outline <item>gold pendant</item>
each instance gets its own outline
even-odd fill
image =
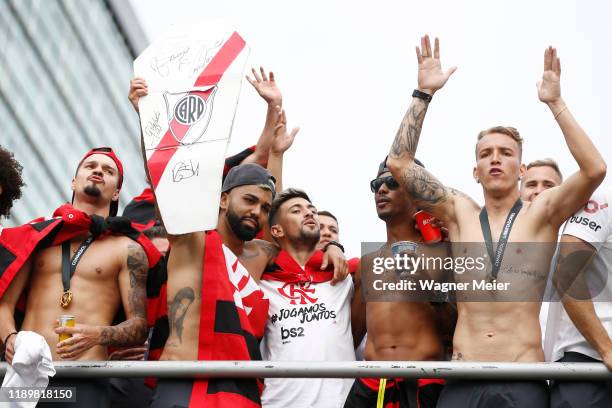
[[[72,299],[72,293],[69,289],[62,294],[60,301],[60,305],[64,308],[68,307]]]

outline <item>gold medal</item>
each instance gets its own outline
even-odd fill
[[[68,307],[72,299],[72,294],[71,290],[66,290],[62,295],[60,301],[60,305],[64,308]]]

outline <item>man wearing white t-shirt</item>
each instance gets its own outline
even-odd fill
[[[353,292],[353,279],[345,279],[339,282],[333,281],[333,271],[326,271],[323,253],[315,249],[321,234],[316,210],[309,198],[302,190],[288,189],[279,194],[272,204],[269,217],[271,235],[282,247],[273,265],[268,266],[261,278],[260,286],[269,301],[269,315],[261,347],[263,360],[284,361],[340,361],[355,360],[351,327],[350,304]],[[319,407],[324,408],[342,406],[352,384],[352,379],[303,379],[267,378],[262,396],[262,407],[294,408]],[[327,245],[340,245],[334,241],[330,241]]]
[[[553,350],[553,361],[568,362],[602,362],[612,371],[612,207],[612,196],[610,192],[596,191],[584,207],[570,218],[566,224],[561,240],[557,270],[554,279],[556,286],[562,297],[563,310],[558,323]],[[612,381],[603,382],[589,381],[554,381],[551,391],[551,408],[596,407],[609,407],[612,402]]]

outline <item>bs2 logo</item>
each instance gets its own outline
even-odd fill
[[[284,329],[286,328],[281,327],[281,340],[285,340],[289,338],[304,337],[304,329],[303,327]]]

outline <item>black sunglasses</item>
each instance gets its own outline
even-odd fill
[[[391,176],[387,176],[385,177],[377,178],[371,181],[370,184],[371,191],[376,194],[380,188],[385,183],[390,190],[395,190],[399,187],[399,183]]]
[[[98,148],[93,148],[92,151],[108,152],[108,153],[112,152],[112,148],[108,147],[96,147]]]

